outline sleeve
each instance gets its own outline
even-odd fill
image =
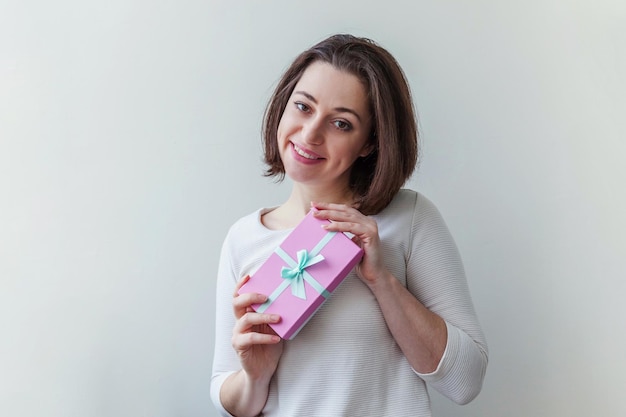
[[[232,229],[227,236],[222,247],[218,269],[216,295],[215,347],[210,390],[211,399],[221,416],[227,417],[232,416],[223,407],[220,400],[220,391],[223,383],[229,376],[240,368],[239,360],[231,344],[232,331],[235,324],[235,320],[232,309],[232,299],[238,277],[234,270],[231,255],[234,253],[230,249],[231,235]]]
[[[444,221],[436,207],[424,197],[418,193],[412,226],[412,244],[407,263],[407,287],[428,309],[437,314],[446,322],[448,338],[443,356],[436,370],[428,374],[416,373],[426,382],[440,393],[458,404],[466,404],[475,398],[481,390],[488,361],[488,349],[486,341],[473,306],[459,251]]]

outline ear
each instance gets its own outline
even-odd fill
[[[364,145],[360,153],[359,152],[359,157],[366,157],[371,154],[375,147],[375,143],[372,142],[374,141],[370,141]]]

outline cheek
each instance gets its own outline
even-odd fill
[[[359,138],[358,140],[355,140],[349,150],[345,151],[350,153],[353,160],[366,156],[369,153],[368,150],[369,149],[366,143],[366,141]]]
[[[281,118],[277,128],[277,137],[279,142],[284,141],[284,137],[287,132],[288,134],[289,121],[287,116],[283,115]]]
[[[284,134],[284,129],[281,123],[278,127],[277,129],[277,133],[276,138],[277,142],[279,145],[285,141]]]

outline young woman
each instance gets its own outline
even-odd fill
[[[268,176],[289,176],[294,185],[290,196],[281,206],[260,209],[236,222],[229,231],[221,253],[217,289],[216,341],[211,393],[214,404],[225,416],[431,416],[427,384],[459,404],[470,402],[480,391],[487,364],[487,345],[472,304],[461,261],[454,242],[435,206],[421,194],[401,188],[415,168],[417,157],[417,127],[410,93],[404,74],[392,55],[371,40],[336,34],[299,55],[280,80],[266,111],[264,126],[265,158]],[[313,207],[318,218],[331,220],[328,231],[350,232],[364,251],[363,259],[294,339],[283,342],[268,325],[281,319],[277,315],[255,313],[249,306],[266,301],[267,294],[244,293],[238,296],[237,291],[307,213]]]

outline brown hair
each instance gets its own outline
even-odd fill
[[[346,71],[358,77],[366,86],[372,118],[372,129],[369,140],[373,146],[369,155],[357,159],[351,169],[350,186],[357,199],[357,208],[364,214],[375,214],[383,210],[414,171],[418,157],[417,124],[409,87],[403,71],[390,53],[370,39],[355,37],[351,35],[340,34],[329,37],[300,54],[282,76],[266,108],[263,126],[264,158],[267,165],[266,176],[277,176],[281,181],[284,177],[284,167],[279,155],[277,140],[277,129],[290,96],[303,73],[311,63],[318,61],[329,63],[339,70]]]

